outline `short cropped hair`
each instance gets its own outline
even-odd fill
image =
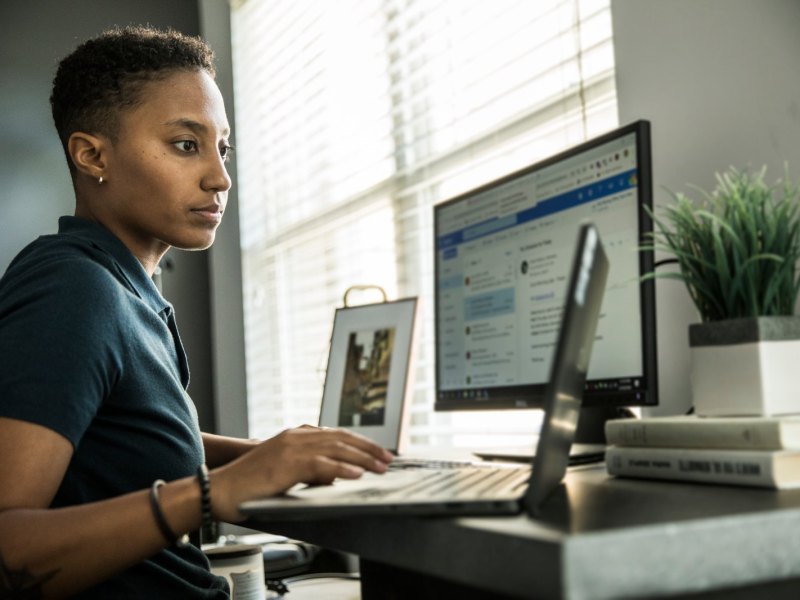
[[[76,169],[69,156],[67,146],[70,136],[77,131],[104,135],[115,141],[119,128],[119,114],[122,109],[134,107],[141,102],[141,91],[145,83],[162,79],[174,72],[204,70],[214,77],[213,53],[206,43],[198,37],[188,36],[173,30],[162,30],[139,26],[114,27],[84,42],[60,62],[54,79],[50,100],[53,118],[73,177]]]

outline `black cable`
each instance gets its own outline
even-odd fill
[[[323,578],[334,578],[352,580],[360,580],[360,574],[356,573],[308,573],[282,579],[283,583],[287,585],[305,580]]]
[[[334,579],[355,580],[360,580],[360,575],[356,573],[310,573],[289,577],[279,580],[266,580],[267,590],[277,593],[281,599],[291,591],[288,585],[307,580],[334,578]]]
[[[278,594],[282,598],[289,590],[282,580],[266,580],[266,586],[268,591],[274,592]]]
[[[672,258],[670,259],[663,259],[654,263],[654,268],[655,268],[668,264],[677,264],[679,263],[678,259]]]

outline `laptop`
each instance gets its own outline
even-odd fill
[[[248,501],[238,507],[243,514],[265,520],[280,520],[347,517],[369,515],[463,515],[536,514],[540,506],[560,484],[567,469],[582,401],[582,395],[606,284],[609,264],[598,233],[593,224],[585,223],[580,226],[567,289],[560,331],[554,351],[550,379],[546,393],[543,423],[532,465],[511,465],[485,462],[457,469],[400,469],[381,474],[366,473],[358,480],[337,480],[331,485],[311,486],[299,483],[282,495]]]

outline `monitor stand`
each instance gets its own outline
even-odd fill
[[[624,418],[632,418],[636,416],[631,410],[625,407],[603,407],[585,406],[581,408],[575,438],[575,443],[594,444],[606,444],[605,431],[605,423],[609,420]]]
[[[604,429],[606,421],[610,419],[629,418],[635,416],[629,409],[622,407],[582,407],[574,440],[570,453],[570,465],[584,464],[603,461],[606,443]],[[483,460],[518,462],[531,462],[534,457],[537,438],[530,446],[517,446],[498,448],[484,448],[474,451],[475,455]]]

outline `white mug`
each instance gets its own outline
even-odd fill
[[[262,546],[238,544],[217,547],[206,549],[205,552],[210,561],[212,573],[225,577],[228,581],[231,591],[231,600],[266,600],[266,588]]]

